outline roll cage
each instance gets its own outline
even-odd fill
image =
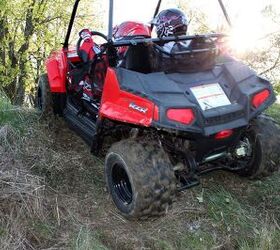
[[[185,36],[187,35],[173,37],[155,38],[131,39],[119,41],[112,41],[113,22],[113,18],[114,0],[109,0],[109,14],[108,37],[108,44],[103,44],[107,47],[113,46],[114,47],[129,46],[147,43],[163,44],[172,41],[182,41],[200,39],[215,39],[221,38],[227,35],[220,33],[214,33],[201,35],[197,35]],[[80,0],[76,0],[74,4],[73,9],[68,27],[64,43],[63,44],[63,49],[68,49],[69,44],[69,40],[75,19],[78,7]],[[231,22],[224,5],[222,0],[218,0],[224,15],[229,25],[231,26]],[[161,4],[162,0],[159,0],[155,10],[154,17],[158,14]],[[202,52],[197,50],[193,50],[189,52]],[[150,26],[153,28],[153,25]]]

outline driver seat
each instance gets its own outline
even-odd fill
[[[151,73],[152,68],[151,65],[151,49],[149,45],[139,44],[137,45],[133,45],[129,47],[120,66],[126,69],[138,72],[148,74],[146,73]]]

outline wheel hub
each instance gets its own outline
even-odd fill
[[[248,138],[247,137],[242,140],[241,140],[239,145],[235,150],[234,152],[237,158],[248,157],[252,155],[252,146]]]
[[[129,205],[132,201],[133,196],[132,191],[131,184],[128,176],[125,169],[124,168],[121,164],[115,164],[112,169],[112,175],[113,187],[114,191],[118,197],[125,205]]]

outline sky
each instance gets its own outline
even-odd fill
[[[156,7],[158,0],[114,0],[114,20],[115,24],[124,21],[129,20],[142,21],[146,22],[150,21]],[[254,17],[255,21],[259,21],[256,17],[260,16],[260,12],[266,5],[270,4],[274,4],[276,9],[277,7],[280,11],[280,0],[224,0],[224,2],[227,7],[228,11],[233,19],[241,18],[242,19],[246,19],[246,17]],[[190,1],[186,0],[181,2],[191,3],[192,7],[199,9],[205,12],[215,21],[221,21],[216,17],[221,15],[221,11],[217,0],[194,0]],[[163,0],[161,9],[163,9],[176,6],[176,1],[168,0]]]
[[[247,50],[253,44],[257,46],[265,46],[265,41],[262,42],[261,38],[272,32],[280,31],[280,27],[267,18],[263,18],[262,11],[267,5],[272,4],[276,10],[280,11],[280,0],[224,0],[227,9],[233,25],[231,32],[232,37],[232,45],[239,47],[243,46],[243,50]],[[156,6],[158,1],[156,0],[115,0],[115,12],[114,23],[116,24],[127,20],[131,20],[149,22],[152,18]],[[191,8],[199,10],[205,13],[209,17],[207,21],[209,26],[215,30],[222,22],[225,26],[226,23],[219,5],[218,0],[185,0],[186,4],[191,4]],[[163,0],[161,9],[164,9],[176,6],[176,1],[168,0]]]
[[[278,27],[275,27],[264,19],[261,12],[266,5],[273,4],[275,9],[280,10],[280,0],[223,0],[226,6],[234,26],[238,27],[242,26],[248,29],[254,29],[254,33],[257,29],[270,32],[274,30]],[[114,0],[114,23],[115,25],[127,20],[147,22],[151,21],[155,9],[157,4],[158,0]],[[185,0],[186,4],[191,4],[191,9],[197,9],[207,14],[209,17],[208,21],[213,28],[223,22],[225,22],[223,15],[217,0]],[[161,9],[176,7],[176,0],[163,0]],[[108,9],[108,0],[103,1],[105,9]],[[107,12],[104,18],[107,23],[108,17]],[[187,17],[188,13],[186,13]]]
[[[233,24],[233,28],[230,32],[233,38],[233,45],[245,47],[242,49],[252,48],[252,44],[259,46],[264,46],[265,43],[260,39],[270,33],[276,32],[280,32],[280,27],[267,18],[262,15],[262,11],[267,5],[272,4],[274,9],[280,12],[280,0],[223,0]],[[152,19],[158,0],[114,0],[114,25],[115,25],[127,20],[136,21],[141,21],[147,23]],[[185,0],[186,3],[191,5],[192,10],[196,9],[205,13],[208,17],[207,23],[214,31],[221,23],[227,25],[223,16],[218,0]],[[162,0],[162,5],[161,9],[176,7],[176,0]],[[108,10],[108,0],[101,2],[105,3],[102,7]],[[108,19],[108,14],[105,11],[104,22],[107,23]]]

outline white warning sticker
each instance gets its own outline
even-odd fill
[[[211,83],[213,84],[199,85],[200,86],[190,88],[193,94],[197,100],[202,110],[207,110],[223,106],[230,105],[231,103],[219,83]]]

